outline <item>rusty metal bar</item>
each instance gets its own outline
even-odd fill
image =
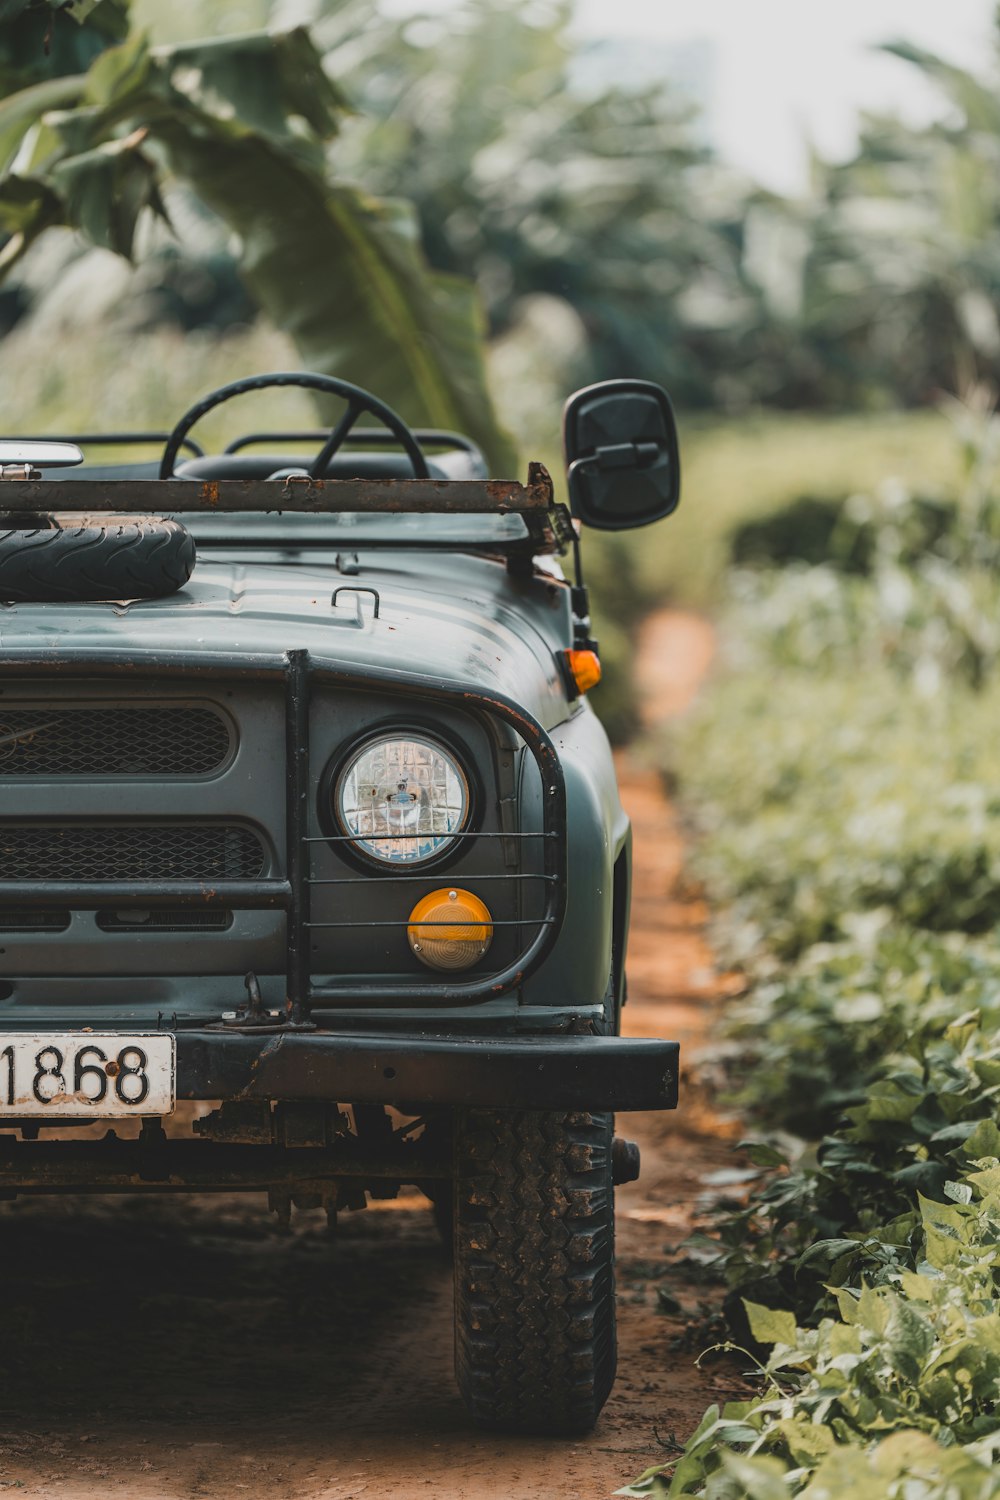
[[[344,512],[470,515],[479,514],[539,514],[554,508],[552,480],[542,465],[531,464],[527,485],[511,480],[458,481],[405,479],[397,480],[325,480],[302,478],[283,481],[259,480],[53,480],[4,482],[0,497],[0,514],[81,512],[176,514],[190,512],[210,513]]]

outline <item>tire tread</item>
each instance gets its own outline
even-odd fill
[[[0,601],[9,603],[32,602],[91,602],[166,597],[186,585],[195,565],[195,543],[188,530],[175,520],[153,517],[101,519],[87,517],[83,521],[43,528],[0,530]]]
[[[499,1430],[570,1435],[590,1431],[612,1387],[615,1371],[613,1196],[610,1165],[611,1121],[606,1114],[468,1112],[456,1121],[455,1226],[456,1370],[461,1394],[478,1425]]]

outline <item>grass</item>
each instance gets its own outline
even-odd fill
[[[718,422],[706,417],[681,421],[683,478],[681,507],[667,523],[632,536],[638,578],[645,592],[689,607],[706,608],[717,604],[723,591],[729,533],[742,522],[772,513],[803,494],[838,497],[875,486],[889,474],[924,491],[950,488],[958,478],[958,454],[949,420],[934,411],[871,416],[811,415],[771,413],[734,422]]]

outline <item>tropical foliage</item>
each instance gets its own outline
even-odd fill
[[[347,370],[407,409],[405,393],[421,386],[420,415],[488,433],[468,282],[483,304],[508,412],[533,442],[552,422],[559,392],[584,380],[628,372],[664,381],[684,406],[731,411],[755,405],[862,408],[923,404],[1000,376],[997,150],[1000,132],[995,63],[976,76],[899,42],[892,50],[931,79],[948,113],[920,130],[890,118],[866,118],[856,158],[838,165],[815,159],[810,191],[794,201],[765,192],[719,165],[706,146],[694,109],[672,86],[642,87],[584,76],[573,37],[570,2],[467,0],[447,17],[389,18],[375,0],[301,0],[293,12],[310,26],[275,38],[218,36],[210,49],[187,38],[228,26],[213,0],[168,7],[133,0],[134,13],[159,44],[127,65],[128,89],[107,62],[83,88],[102,51],[136,45],[126,0],[63,7],[45,0],[7,0],[0,29],[0,76],[11,91],[0,113],[0,152],[21,151],[0,203],[12,260],[47,223],[66,222],[157,267],[132,285],[133,316],[223,325],[260,307],[294,335],[306,363]],[[10,282],[24,289],[9,316],[49,295],[49,269],[28,259]],[[148,217],[166,207],[180,239],[149,230]],[[247,13],[281,19],[282,6],[259,0]],[[236,263],[254,301],[241,300]]]
[[[472,288],[457,279],[429,272],[419,254],[410,210],[401,203],[379,202],[327,173],[325,145],[337,132],[348,105],[304,28],[153,48],[140,31],[129,31],[126,0],[107,0],[76,13],[23,1],[1,41],[8,80],[24,84],[0,103],[0,226],[9,236],[0,254],[0,275],[16,266],[46,229],[66,224],[105,249],[130,257],[143,213],[166,218],[165,185],[179,179],[238,238],[240,275],[275,324],[292,336],[307,367],[342,373],[376,390],[409,417],[463,430],[480,440],[499,469],[510,471],[514,459],[493,418],[484,384],[480,326]]]

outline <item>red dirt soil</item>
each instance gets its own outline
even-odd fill
[[[451,1277],[424,1199],[418,1194],[345,1216],[336,1246],[329,1244],[320,1215],[300,1212],[283,1236],[255,1197],[26,1200],[0,1206],[4,1301],[0,1403],[0,1488],[50,1500],[195,1500],[413,1500],[430,1495],[455,1500],[601,1500],[665,1453],[657,1441],[687,1435],[710,1402],[729,1392],[735,1380],[727,1368],[693,1363],[705,1337],[690,1331],[718,1294],[670,1270],[670,1257],[690,1230],[704,1174],[731,1164],[732,1124],[717,1119],[687,1067],[677,1113],[622,1116],[618,1130],[642,1145],[643,1175],[618,1193],[620,1358],[618,1383],[594,1434],[576,1442],[490,1437],[470,1429],[452,1380]],[[705,906],[682,885],[683,839],[658,777],[624,753],[619,759],[622,794],[635,826],[636,870],[626,1027],[629,1034],[677,1036],[688,1060],[704,1045],[713,1002],[723,989],[705,939]],[[709,626],[694,617],[667,612],[650,619],[641,643],[640,676],[649,728],[689,704],[713,652]],[[688,1317],[666,1317],[656,1306],[661,1285],[681,1302]]]

